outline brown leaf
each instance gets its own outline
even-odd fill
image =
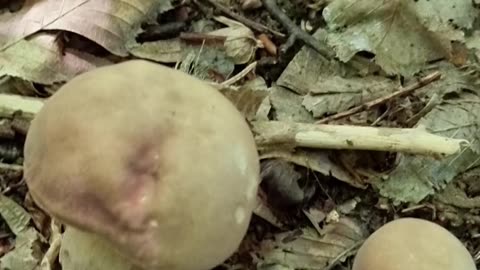
[[[258,110],[264,99],[267,97],[268,93],[267,91],[260,91],[248,90],[246,89],[237,91],[235,90],[225,89],[220,91],[237,107],[247,119],[252,119],[255,117]]]
[[[148,19],[152,13],[163,7],[169,6],[170,1],[158,1],[150,0],[146,1],[126,0],[77,0],[65,1],[49,0],[44,1],[26,0],[25,5],[18,13],[4,14],[0,17],[0,33],[1,47],[5,49],[22,39],[40,30],[61,30],[70,31],[86,37],[97,43],[114,54],[122,56],[128,56],[127,42],[133,41],[136,33],[140,28],[141,21]]]
[[[367,234],[357,221],[347,218],[342,218],[337,222],[328,224],[322,232],[321,236],[312,228],[308,228],[282,233],[275,235],[275,240],[266,240],[262,242],[262,248],[260,252],[263,258],[259,270],[264,265],[273,265],[277,264],[290,267],[288,269],[322,269],[343,260],[352,254],[359,245],[365,238]]]
[[[0,52],[0,76],[5,75],[22,78],[24,80],[44,84],[51,84],[66,81],[79,74],[102,65],[106,65],[110,63],[109,61],[95,57],[95,56],[69,49],[62,50],[61,46],[57,43],[57,35],[43,32],[34,35],[27,39],[18,41],[13,45]]]

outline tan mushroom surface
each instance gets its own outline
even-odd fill
[[[196,270],[209,269],[223,262],[236,250],[246,232],[255,202],[259,178],[259,162],[255,143],[248,125],[241,113],[219,92],[196,78],[167,67],[141,60],[132,60],[126,62],[96,69],[79,75],[64,85],[48,100],[33,121],[27,135],[24,153],[25,178],[33,199],[43,210],[67,225],[67,231],[62,244],[61,259],[65,270],[78,270],[82,263],[90,264],[88,269],[105,269],[97,259],[103,251],[94,251],[92,247],[109,247],[104,252],[137,265],[123,268]],[[77,237],[91,237],[81,241]]]
[[[444,228],[432,222],[426,220],[414,218],[401,218],[386,224],[381,227],[370,236],[360,248],[355,258],[352,270],[476,270],[476,266],[470,254],[460,241],[454,235]]]

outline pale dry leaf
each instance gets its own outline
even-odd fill
[[[215,21],[216,20],[228,26],[228,27],[213,31],[208,33],[212,35],[227,37],[224,43],[226,54],[234,59],[235,64],[244,64],[250,61],[254,57],[256,49],[260,46],[256,39],[254,33],[249,28],[242,24],[236,21],[227,18],[222,16],[218,16],[220,17],[215,17]]]
[[[422,88],[415,91],[415,94],[430,97],[434,95],[438,95],[442,97],[449,94],[461,94],[465,89],[480,94],[480,68],[473,65],[467,68],[458,68],[446,61],[440,61],[428,68],[431,69],[438,70],[442,75],[440,79],[422,87]],[[407,84],[414,83],[418,80],[417,79],[413,79]]]
[[[333,2],[324,10],[323,15],[329,26],[328,42],[336,51],[338,57],[345,62],[351,59],[357,52],[366,51],[374,53],[376,62],[388,73],[410,76],[420,70],[426,62],[450,55],[451,50],[450,40],[463,40],[463,33],[454,27],[461,26],[467,28],[471,27],[473,21],[477,15],[470,0],[414,1],[404,1],[396,0],[386,1],[364,0],[357,1],[349,0],[338,0]]]
[[[0,214],[16,237],[15,242],[15,248],[0,259],[0,269],[34,269],[39,263],[41,255],[40,250],[41,239],[39,233],[33,228],[29,226],[31,217],[27,211],[21,206],[11,199],[1,194],[0,195]]]
[[[312,87],[310,93],[304,97],[302,104],[308,110],[312,113],[314,117],[320,117],[327,113],[330,114],[340,112],[382,96],[389,94],[397,90],[399,85],[388,79],[378,76],[343,78],[339,76],[326,76],[328,77],[319,76]]]
[[[53,23],[71,13],[76,9],[90,1],[91,0],[80,0],[64,1],[60,2],[55,0],[46,1],[26,0],[20,11],[13,13],[5,12],[0,15],[0,47],[2,50],[10,46],[28,36],[48,27]]]
[[[259,108],[263,101],[267,96],[269,92],[263,91],[258,91],[246,89],[241,90],[237,90],[223,89],[225,90],[220,90],[236,107],[244,116],[245,118],[249,120],[253,119],[256,115]]]
[[[313,206],[307,210],[306,209],[302,210],[304,214],[308,219],[311,223],[312,225],[319,234],[321,234],[321,229],[319,225],[321,222],[325,220],[327,216],[325,212],[323,210],[316,208],[318,207]]]
[[[182,51],[183,55],[179,66],[179,70],[192,75],[203,80],[211,81],[219,77],[223,81],[233,73],[235,65],[231,58],[227,56],[226,52],[217,48],[211,48],[207,46],[202,46],[200,47],[189,47]]]
[[[473,49],[478,59],[480,60],[480,30],[476,30],[478,31],[474,31],[471,36],[469,36],[466,40],[466,44],[468,48]]]
[[[273,86],[270,91],[269,97],[271,104],[273,111],[274,109],[275,120],[291,122],[299,122],[310,123],[314,121],[313,116],[305,108],[302,104],[303,97],[283,87],[277,86]]]
[[[134,39],[140,30],[141,22],[151,19],[156,11],[170,8],[170,1],[161,1],[149,0],[145,1],[135,0],[82,0],[68,1],[48,0],[42,1],[26,0],[25,5],[19,13],[15,13],[14,21],[9,15],[0,16],[0,37],[5,37],[2,48],[9,47],[23,38],[40,30],[63,30],[73,32],[85,37],[99,44],[112,53],[121,56],[128,56],[128,44],[135,44]]]
[[[386,94],[396,90],[396,84],[390,80],[379,76],[369,76],[364,78],[352,76],[353,71],[347,67],[340,64],[336,61],[329,61],[320,57],[318,53],[305,46],[294,58],[285,69],[277,81],[278,86],[281,86],[290,90],[288,94],[286,90],[272,91],[271,98],[273,107],[276,111],[280,121],[288,120],[294,116],[297,122],[304,122],[313,121],[313,117],[319,117],[326,113],[335,113],[360,104],[364,102]],[[319,38],[323,35],[323,30],[318,30],[313,36]]]
[[[110,64],[107,60],[99,58],[89,54],[70,49],[63,50],[60,44],[58,43],[56,34],[46,33],[41,32],[28,38],[17,42],[11,46],[0,52],[0,76],[5,75],[20,78],[24,80],[44,84],[52,84],[58,82],[65,82],[79,74],[97,67]]]
[[[437,200],[445,204],[461,208],[470,209],[476,209],[480,208],[480,196],[472,196],[466,192],[462,185],[459,185],[458,181],[452,181],[447,185],[445,189],[440,192],[435,194],[433,197]],[[474,172],[472,176],[474,177],[476,183],[479,176],[479,169],[478,167],[468,172]],[[465,176],[461,176],[462,179]]]
[[[0,214],[7,224],[12,232],[16,235],[18,235],[23,232],[27,230],[31,217],[26,210],[11,199],[1,194],[0,195]]]
[[[318,88],[316,85],[320,78],[324,78],[330,76],[345,76],[349,70],[347,69],[337,61],[329,61],[322,57],[315,51],[307,46],[304,46],[299,53],[298,52],[277,80],[277,86],[282,86],[302,96],[308,94],[313,89]],[[319,39],[325,35],[324,30],[320,29],[312,36]]]
[[[129,52],[133,55],[139,58],[151,60],[162,63],[175,63],[181,60],[183,47],[182,42],[177,38],[173,38],[175,39],[152,41],[154,42],[146,42],[142,44],[138,44],[134,45],[129,48]]]
[[[41,245],[43,244],[40,239],[40,235],[34,228],[29,228],[16,236],[15,244],[15,248],[11,251],[4,255],[0,260],[0,269],[23,270],[35,270],[39,266],[42,254],[41,253]]]
[[[261,244],[261,248],[260,253],[263,259],[260,263],[259,267],[266,265],[281,265],[293,269],[322,269],[333,263],[337,263],[352,255],[361,242],[366,238],[367,233],[358,221],[343,217],[339,222],[328,224],[325,228],[321,237],[315,229],[309,228],[276,234],[274,240],[264,240]]]
[[[278,228],[283,228],[284,226],[275,215],[272,210],[271,210],[269,205],[265,199],[260,196],[261,192],[261,189],[258,196],[257,194],[257,197],[256,204],[253,211],[254,214],[268,222],[272,225]]]
[[[422,119],[420,120],[419,125],[428,129],[429,132],[443,136],[469,140],[470,145],[457,154],[440,160],[432,158],[406,155],[401,158],[397,167],[386,177],[382,177],[374,180],[372,184],[378,189],[381,195],[392,199],[399,202],[408,202],[417,203],[429,195],[433,194],[437,191],[442,189],[458,175],[470,169],[480,165],[479,152],[480,154],[480,139],[479,124],[478,120],[480,116],[480,99],[477,95],[465,92],[460,95],[460,98],[446,101],[441,105],[436,107]]]

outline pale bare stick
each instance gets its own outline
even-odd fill
[[[275,145],[283,145],[291,147],[302,147],[324,149],[338,149],[383,151],[396,152],[400,152],[438,157],[438,158],[459,153],[463,147],[469,145],[468,140],[450,138],[436,135],[419,128],[383,128],[360,126],[338,125],[325,125],[298,123],[292,123],[273,121],[264,121],[260,122],[252,122],[253,130],[256,135],[256,142],[259,147],[271,147]]]
[[[274,121],[257,121],[251,123],[257,144],[260,148],[278,144],[282,144],[297,147],[303,147],[323,149],[336,149],[367,150],[401,152],[439,157],[443,157],[457,153],[465,146],[469,144],[467,140],[444,137],[429,133],[423,129],[397,128],[381,128],[360,126],[313,124],[297,123]],[[33,115],[40,110],[43,105],[44,100],[31,98],[15,95],[0,94],[0,115],[9,112],[22,111]]]

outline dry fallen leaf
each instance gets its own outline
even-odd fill
[[[11,46],[0,52],[0,76],[5,75],[17,77],[27,81],[44,84],[51,84],[68,80],[79,74],[97,67],[110,64],[108,60],[96,57],[87,53],[81,52],[68,48],[63,50],[57,40],[57,34],[45,33],[41,32],[28,38],[17,42]]]
[[[291,122],[297,122],[310,123],[314,121],[313,117],[302,104],[303,97],[283,87],[277,86],[273,86],[270,90],[269,98],[273,109],[274,110],[275,120]]]
[[[272,265],[280,265],[289,269],[322,269],[343,261],[349,256],[353,254],[365,238],[367,234],[364,228],[361,227],[358,221],[343,217],[337,222],[333,222],[325,226],[320,236],[314,228],[309,228],[276,234],[274,240],[263,240],[260,252],[262,259],[258,266],[258,269],[271,269]]]
[[[268,91],[250,90],[248,89],[236,90],[225,89],[220,91],[230,100],[245,117],[249,120],[253,119],[255,117],[260,106],[268,94]]]
[[[151,60],[162,63],[175,63],[181,60],[183,46],[182,43],[178,38],[167,40],[161,40],[150,42],[146,42],[142,44],[136,44],[129,48],[130,53],[135,56],[139,58]]]
[[[463,32],[458,27],[467,29],[471,27],[474,20],[478,15],[470,0],[407,1],[399,0],[386,1],[366,0],[355,1],[349,0],[339,0],[333,2],[324,9],[323,15],[330,28],[328,39],[328,44],[334,48],[338,57],[345,62],[351,59],[357,52],[366,51],[374,53],[376,62],[389,74],[401,74],[407,76],[411,76],[422,68],[426,62],[443,57],[449,57],[451,53],[450,40],[463,40]]]
[[[260,46],[255,37],[254,33],[249,28],[242,24],[236,21],[227,18],[222,16],[214,18],[218,21],[228,26],[228,27],[213,31],[208,34],[219,36],[223,36],[226,37],[226,41],[224,42],[225,50],[228,56],[233,57],[235,64],[244,64],[250,61],[254,57],[256,49]]]
[[[423,118],[419,121],[419,125],[427,128],[430,132],[447,137],[468,139],[471,143],[470,145],[457,154],[440,160],[431,158],[408,155],[403,156],[400,161],[398,166],[386,177],[381,177],[372,183],[379,191],[381,195],[392,199],[399,202],[408,202],[417,203],[426,197],[442,189],[458,175],[470,169],[480,165],[478,155],[480,152],[480,140],[478,130],[478,119],[480,116],[480,98],[474,94],[466,93],[462,93],[460,100],[444,100],[444,104],[436,107]]]
[[[6,49],[24,38],[41,30],[63,30],[73,32],[83,36],[99,44],[112,53],[121,56],[128,56],[128,44],[135,44],[134,38],[140,29],[140,23],[149,19],[159,11],[170,8],[170,1],[162,1],[148,0],[144,1],[132,0],[79,0],[67,1],[47,0],[43,1],[27,0],[22,9],[16,13],[3,13],[0,17],[0,48]]]

